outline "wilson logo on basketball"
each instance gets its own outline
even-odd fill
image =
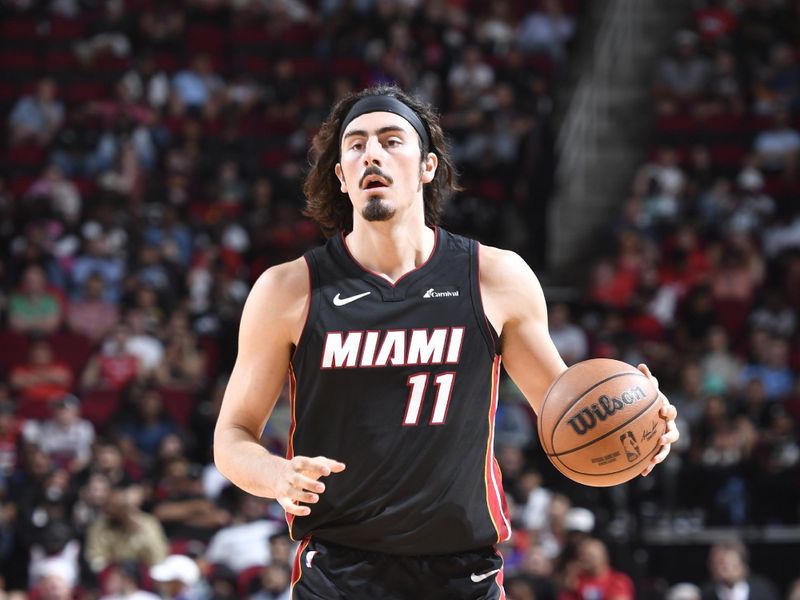
[[[590,407],[584,408],[569,418],[568,422],[578,435],[583,435],[595,427],[598,421],[605,421],[605,419],[627,406],[631,405],[647,397],[644,391],[641,387],[637,386],[623,392],[619,398],[602,395]]]

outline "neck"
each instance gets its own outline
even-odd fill
[[[405,274],[422,265],[430,256],[433,251],[435,240],[434,231],[426,226],[421,218],[419,222],[390,222],[371,223],[355,218],[353,232],[346,236],[347,247],[351,254],[363,267],[380,275],[392,282],[396,281]]]

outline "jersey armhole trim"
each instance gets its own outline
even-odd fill
[[[290,362],[294,362],[305,348],[304,342],[308,336],[309,323],[313,323],[316,317],[317,307],[316,295],[314,291],[318,286],[318,279],[316,276],[316,261],[313,256],[313,253],[309,252],[303,257],[305,261],[308,273],[308,305],[302,329],[296,345],[291,355]]]
[[[470,248],[470,283],[472,290],[471,294],[474,313],[488,348],[490,355],[492,359],[499,354],[499,338],[493,327],[486,316],[483,304],[480,280],[480,243],[471,239]]]

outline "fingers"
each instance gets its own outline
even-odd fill
[[[663,445],[669,445],[678,441],[680,435],[674,420],[667,420],[667,428],[665,432],[660,439],[660,443]]]
[[[651,371],[649,369],[646,364],[642,363],[636,366],[652,383],[658,390],[658,381],[656,377],[652,375]]]
[[[344,463],[322,456],[314,457],[297,456],[292,459],[292,464],[295,470],[302,471],[315,479],[320,477],[329,475],[333,472],[337,473],[343,471],[345,467]]]
[[[307,504],[316,504],[319,500],[319,494],[323,493],[327,487],[318,478],[341,472],[345,469],[344,463],[321,456],[316,457],[296,456],[290,460],[290,468],[284,477],[283,493],[277,500],[287,513],[297,516],[306,516],[310,514],[311,510]]]
[[[291,514],[297,516],[306,516],[310,514],[310,507],[304,506],[297,504],[287,497],[283,497],[277,499],[280,504],[287,514]]]
[[[319,493],[325,492],[325,484],[309,477],[301,473],[295,473],[290,480],[290,484],[295,488],[301,490],[306,490]]]

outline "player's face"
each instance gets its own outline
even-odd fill
[[[423,205],[422,185],[432,180],[437,166],[436,155],[429,152],[423,162],[420,151],[420,140],[412,126],[400,116],[386,112],[375,112],[361,115],[349,123],[344,133],[341,149],[341,158],[335,169],[341,184],[341,190],[349,195],[355,211],[368,221],[388,221],[397,214],[415,206],[421,210]]]

